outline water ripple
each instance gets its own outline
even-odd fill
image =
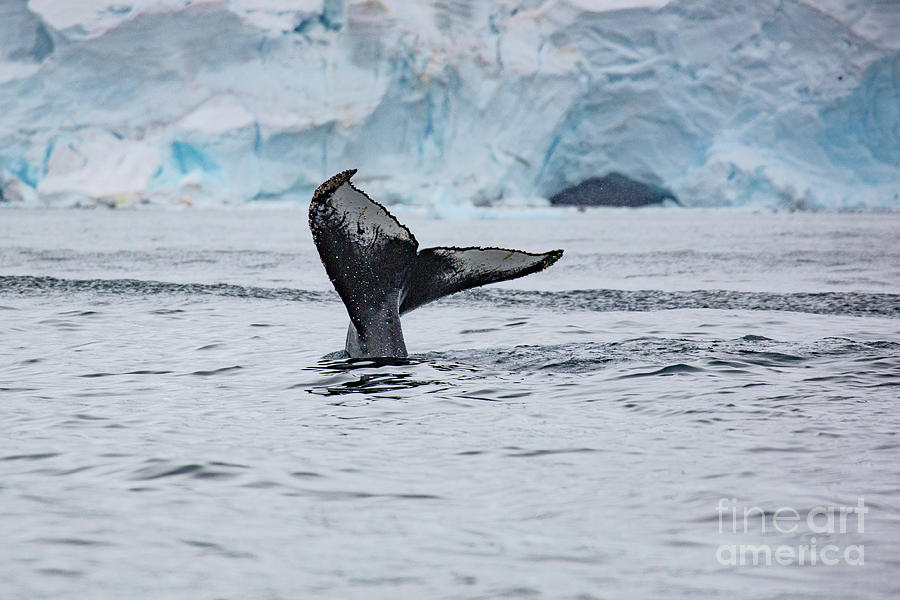
[[[778,293],[717,290],[674,291],[597,289],[571,290],[558,292],[492,288],[470,290],[439,302],[460,304],[487,303],[493,306],[527,306],[531,308],[548,308],[558,311],[647,311],[681,309],[764,310],[830,314],[900,316],[900,294],[859,292]],[[338,297],[331,291],[259,287],[220,283],[178,283],[124,279],[67,279],[45,276],[0,276],[0,294],[30,295],[52,293],[73,293],[157,295],[207,295],[254,299],[318,302],[334,302]],[[91,316],[92,311],[80,313],[66,313],[72,316]],[[74,327],[71,323],[59,321],[59,327]],[[512,322],[506,327],[522,326],[525,322]],[[468,333],[489,331],[468,328]]]

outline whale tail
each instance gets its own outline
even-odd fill
[[[315,192],[309,210],[309,223],[315,244],[327,273],[348,311],[351,322],[347,335],[346,350],[351,357],[406,357],[407,353],[400,323],[400,315],[441,297],[470,288],[519,277],[542,270],[556,262],[562,256],[562,249],[539,254],[499,248],[470,248],[436,247],[418,251],[418,243],[413,234],[386,209],[350,183],[350,178],[356,173],[355,169],[339,173],[322,184]]]
[[[485,248],[477,247],[435,247],[419,251],[412,267],[405,296],[401,304],[399,313],[403,314],[434,300],[467,289],[520,277],[543,270],[557,261],[562,256],[563,250],[555,250],[544,253],[530,253],[517,250],[489,247]]]

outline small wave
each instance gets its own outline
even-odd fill
[[[173,373],[173,371],[167,370],[134,370],[121,373],[99,372],[80,375],[77,377],[84,378],[96,378],[117,376],[124,375],[161,375]]]
[[[749,363],[764,366],[785,366],[806,360],[806,357],[781,352],[748,350],[739,350],[743,360]]]
[[[207,464],[190,463],[186,464],[174,464],[165,460],[149,459],[146,466],[142,467],[133,473],[132,479],[140,481],[150,481],[175,477],[188,476],[194,479],[209,480],[216,480],[231,479],[238,476],[242,471],[236,472],[232,469],[246,469],[246,467],[223,462],[214,461]]]
[[[51,453],[43,453],[23,454],[11,455],[0,458],[0,460],[7,461],[30,460],[40,460],[54,457],[59,456],[59,453],[49,452]]]
[[[559,311],[589,311],[593,312],[626,311],[636,312],[681,309],[703,309],[781,311],[825,314],[900,316],[900,294],[853,292],[782,293],[717,290],[676,291],[593,289],[557,291],[516,290],[497,288],[471,290],[438,301],[449,305],[478,303],[489,304],[494,307],[522,306]],[[208,295],[237,298],[307,302],[338,302],[336,293],[329,291],[282,288],[268,288],[221,283],[180,283],[123,279],[66,279],[44,276],[0,276],[0,294],[27,295],[53,293],[86,293],[120,295]],[[510,322],[507,327],[521,326],[525,321]],[[761,336],[751,336],[746,340],[757,341]],[[93,313],[85,312],[77,316],[87,316]],[[167,311],[163,314],[173,314],[178,311]]]
[[[203,284],[199,283],[180,283],[126,279],[66,279],[44,276],[0,276],[0,294],[10,294],[27,295],[53,293],[90,293],[107,295],[182,295],[186,296],[207,295],[240,298],[297,301],[329,301],[337,299],[337,295],[329,291],[302,290],[286,288],[265,288],[222,283]],[[177,311],[167,311],[162,314],[172,314]]]
[[[621,379],[638,377],[659,376],[674,375],[688,373],[694,373],[703,371],[703,369],[682,363],[677,363],[679,364],[668,365],[653,371],[627,374],[620,377]]]
[[[592,448],[572,448],[550,449],[524,450],[520,448],[508,448],[514,451],[506,455],[510,457],[536,457],[553,455],[566,454],[595,453],[600,451]]]
[[[82,538],[40,538],[33,541],[39,543],[69,546],[94,547],[105,546],[112,546],[113,544],[104,541],[84,539]]]
[[[155,472],[142,476],[138,477],[138,479],[145,480],[150,480],[193,473],[202,470],[204,466],[197,464],[188,464],[169,469],[164,470],[161,472]]]
[[[645,337],[605,343],[589,342],[541,346],[527,345],[505,348],[460,350],[426,353],[419,358],[435,365],[459,363],[479,370],[500,368],[506,372],[527,373],[541,371],[565,373],[583,373],[594,372],[601,368],[612,368],[640,363],[642,367],[621,374],[619,378],[673,375],[706,371],[719,374],[738,374],[762,367],[798,368],[811,360],[855,356],[861,371],[886,372],[891,379],[897,366],[895,359],[885,352],[900,352],[900,343],[884,340],[863,342],[840,338],[825,338],[800,345],[772,340],[749,341],[746,336],[732,340],[720,340],[711,347],[709,343],[690,339]]]
[[[182,539],[182,543],[198,549],[229,558],[240,558],[253,559],[258,558],[253,553],[231,550],[219,544],[200,540]]]
[[[37,570],[37,572],[43,575],[63,577],[71,578],[82,577],[84,573],[77,570],[57,568],[42,568]]]
[[[212,376],[232,372],[237,370],[241,370],[243,367],[239,365],[233,365],[235,366],[222,367],[222,368],[207,370],[200,370],[190,373],[191,375],[200,376]]]
[[[677,291],[593,289],[554,292],[500,289],[475,289],[445,300],[443,302],[480,302],[500,306],[527,306],[569,311],[573,310],[598,312],[617,311],[637,312],[682,309],[755,310],[798,312],[818,314],[834,314],[900,316],[900,294],[855,292],[782,293],[711,290]],[[749,336],[749,341],[763,336]]]

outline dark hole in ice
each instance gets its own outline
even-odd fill
[[[639,181],[617,172],[612,172],[602,177],[591,177],[574,186],[564,189],[550,198],[551,204],[556,205],[630,207],[662,204],[665,200],[670,200],[680,205],[679,201],[671,191],[659,186]]]

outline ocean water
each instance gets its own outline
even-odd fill
[[[342,347],[348,319],[318,260],[302,210],[162,211],[1,211],[0,221],[0,597],[5,598],[732,598],[896,598],[900,584],[900,214],[827,214],[645,209],[561,212],[558,220],[432,221],[402,217],[422,245],[501,245],[535,251],[565,248],[564,259],[546,272],[448,298],[403,317],[408,361],[355,361],[327,358]],[[754,565],[743,546],[760,554]]]

